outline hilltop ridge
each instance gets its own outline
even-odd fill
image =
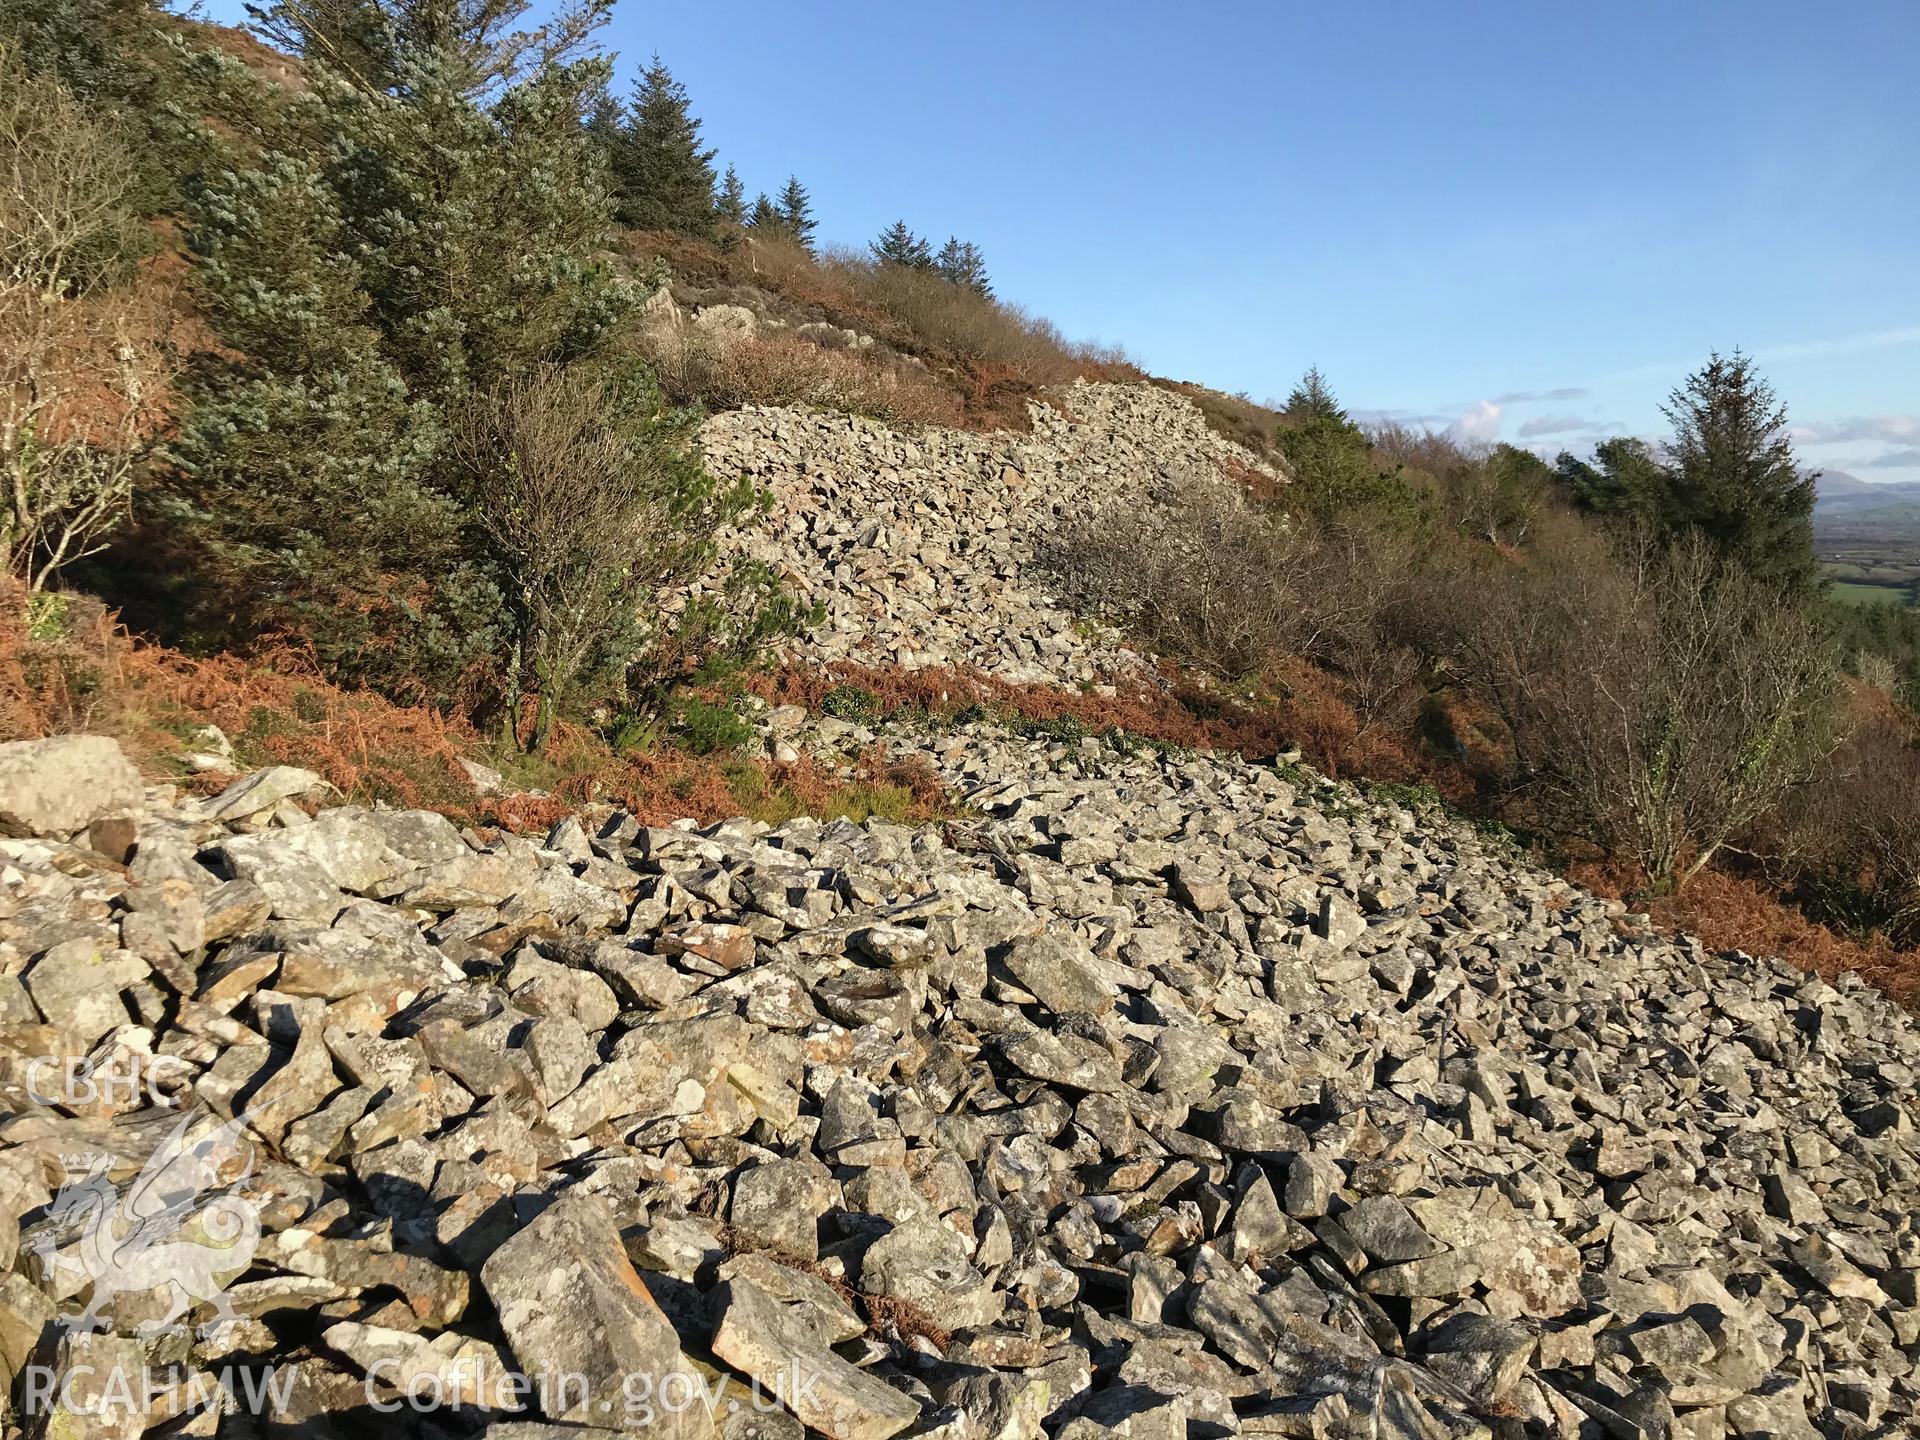
[[[936,774],[954,809],[938,822],[644,824],[616,806],[594,806],[532,837],[457,828],[433,812],[335,803],[318,775],[283,765],[199,799],[138,783],[113,752],[64,738],[0,748],[12,976],[38,1044],[111,1071],[164,1055],[163,1093],[206,1126],[238,1118],[257,1149],[236,1194],[261,1218],[261,1243],[230,1285],[238,1326],[184,1344],[143,1339],[132,1295],[115,1296],[106,1333],[62,1339],[52,1366],[165,1364],[169,1396],[143,1419],[181,1433],[275,1433],[218,1379],[223,1355],[294,1377],[294,1418],[315,1435],[385,1434],[397,1375],[462,1401],[423,1420],[500,1440],[580,1434],[635,1373],[769,1387],[796,1360],[816,1382],[752,1422],[682,1410],[677,1434],[898,1436],[1391,1436],[1895,1436],[1912,1413],[1920,1315],[1920,1159],[1911,1112],[1920,1030],[1855,977],[1826,983],[1782,962],[1670,939],[1432,809],[1415,812],[1295,767],[1143,746],[1123,733],[1020,738],[989,717],[927,730],[858,712],[857,689],[829,714],[790,705],[755,712],[768,747],[843,765],[879,746]],[[1199,469],[1234,496],[1236,453],[1181,399],[1141,386],[1079,385],[1019,433],[919,432],[808,411],[745,408],[707,422],[708,454],[753,469],[775,502],[749,541],[831,617],[791,652],[803,669],[886,664],[1100,686],[1143,659],[1118,637],[1066,628],[1035,559],[1058,518]],[[0,1129],[29,1278],[5,1303],[35,1328],[76,1310],[57,1278],[77,1253],[44,1164],[111,1140],[113,1180],[132,1181],[162,1137],[136,1107],[24,1104]],[[580,1375],[584,1407],[539,1392],[519,1417],[501,1377]]]
[[[1196,474],[1227,490],[1237,475],[1285,483],[1257,457],[1213,433],[1192,403],[1153,386],[1078,381],[1028,408],[1028,429],[982,433],[932,428],[902,433],[862,417],[753,406],[716,415],[701,430],[701,449],[714,469],[748,474],[774,496],[771,522],[746,538],[745,552],[778,567],[803,597],[825,602],[826,618],[793,641],[793,653],[809,661],[974,669],[1018,683],[1070,686],[1143,670],[1148,660],[1120,634],[1096,641],[1044,568],[1045,550],[1072,520],[1114,502],[1144,505],[1174,476]]]
[[[520,0],[263,3],[243,43],[130,0],[0,1],[0,440],[0,1440],[190,1435],[569,1440],[616,1432],[689,1440],[1879,1440],[1909,1433],[1920,1397],[1920,1026],[1920,723],[1920,634],[1891,609],[1849,622],[1821,586],[1810,483],[1776,392],[1740,350],[1675,378],[1668,435],[1557,455],[1361,418],[1315,365],[1274,405],[1163,379],[998,297],[981,247],[895,222],[863,249],[830,246],[800,177],[750,201],[657,56],[618,98],[598,0],[553,6],[536,33]]]

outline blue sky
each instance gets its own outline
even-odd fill
[[[1663,395],[1715,347],[1753,352],[1790,408],[1807,461],[1876,480],[1920,479],[1920,2],[1710,3],[1131,3],[645,3],[623,0],[608,36],[622,81],[655,49],[688,87],[709,140],[755,191],[797,173],[812,190],[824,240],[862,243],[898,216],[937,242],[952,233],[982,245],[999,293],[1055,320],[1069,335],[1121,343],[1147,369],[1265,398],[1283,395],[1308,363],[1318,363],[1348,406],[1516,443],[1582,449],[1604,433],[1658,433]]]

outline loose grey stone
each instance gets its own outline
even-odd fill
[[[37,740],[22,740],[0,744],[0,835],[65,837],[86,828],[100,817],[139,806],[145,797],[140,776],[114,740],[102,736],[64,735]]]
[[[600,1198],[577,1193],[562,1197],[492,1254],[481,1268],[481,1276],[519,1369],[537,1382],[547,1380],[554,1395],[570,1380],[569,1392],[548,1419],[602,1429],[624,1429],[629,1402],[628,1377],[648,1376],[654,1387],[698,1385],[698,1378],[681,1352],[678,1337],[626,1257],[614,1217]],[[673,1440],[705,1440],[714,1428],[703,1406],[693,1405],[672,1414],[661,1410],[656,1429]]]

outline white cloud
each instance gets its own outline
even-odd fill
[[[1452,428],[1455,436],[1461,440],[1479,442],[1491,442],[1498,436],[1503,408],[1502,404],[1489,400],[1482,400],[1471,407],[1455,421]]]
[[[1920,342],[1920,326],[1906,326],[1893,329],[1805,342],[1787,343],[1761,347],[1753,352],[1754,358],[1766,361],[1779,361],[1882,348]]]
[[[1350,418],[1364,428],[1399,425],[1418,430],[1431,429],[1444,426],[1450,417],[1443,413],[1422,412],[1408,409],[1368,409],[1356,408],[1349,411]]]
[[[1852,417],[1831,421],[1796,424],[1789,428],[1790,437],[1796,444],[1817,445],[1871,441],[1911,445],[1920,440],[1920,416],[1891,415],[1875,417]]]
[[[1523,439],[1594,430],[1598,428],[1597,423],[1579,415],[1570,414],[1554,415],[1549,414],[1526,421],[1519,427],[1518,436]]]
[[[1527,391],[1513,391],[1495,396],[1492,403],[1502,405],[1547,402],[1561,402],[1585,398],[1591,393],[1585,387],[1561,387],[1547,390]]]
[[[1843,353],[1850,353],[1920,343],[1920,325],[1910,325],[1892,329],[1806,341],[1764,345],[1748,352],[1753,359],[1770,364]],[[1702,357],[1697,353],[1692,356],[1639,365],[1595,377],[1593,384],[1610,384],[1647,380],[1663,380],[1671,384],[1698,368]]]

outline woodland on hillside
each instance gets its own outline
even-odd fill
[[[777,642],[813,619],[767,567],[735,562],[722,588],[696,591],[725,531],[767,502],[750,484],[705,470],[691,440],[703,410],[755,402],[856,410],[900,425],[1023,426],[1029,402],[1079,377],[1149,382],[1121,353],[1073,343],[997,295],[977,244],[919,235],[904,218],[863,248],[830,248],[797,175],[756,194],[702,142],[691,99],[657,56],[624,94],[597,36],[613,0],[575,0],[535,29],[522,0],[281,0],[261,7],[251,36],[202,26],[145,0],[0,0],[0,348],[8,669],[17,729],[102,716],[100,691],[135,673],[80,639],[93,595],[167,660],[146,701],[190,727],[195,664],[231,677],[299,661],[310,679],[284,721],[242,704],[241,729],[309,736],[347,695],[364,729],[404,712],[411,744],[484,743],[495,756],[600,755],[615,787],[673,746],[722,752],[751,734],[728,709]],[[1066,538],[1050,560],[1081,605],[1144,636],[1176,678],[1127,718],[1159,739],[1302,750],[1330,773],[1404,785],[1510,830],[1578,873],[1655,897],[1738,881],[1879,946],[1920,944],[1920,764],[1913,731],[1920,648],[1912,630],[1830,604],[1813,555],[1813,487],[1786,439],[1785,410],[1749,358],[1736,352],[1675,380],[1662,447],[1621,440],[1550,464],[1528,451],[1353,421],[1316,370],[1277,406],[1165,381],[1291,484],[1183,489],[1172,526],[1118,514]],[[641,322],[650,295],[680,286],[748,296],[794,321],[782,338],[659,332]],[[1004,694],[992,703],[1013,724],[1112,725],[1092,698]],[[881,677],[865,677],[879,712],[929,711]],[[857,349],[806,340],[807,324],[868,336]]]

